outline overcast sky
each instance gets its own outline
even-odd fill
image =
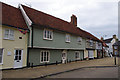
[[[3,2],[14,6],[17,7],[19,3],[27,5],[27,4],[32,6],[31,7],[46,13],[62,19],[66,21],[70,22],[70,18],[72,14],[76,15],[77,17],[78,28],[79,27],[91,33],[99,38],[101,37],[108,38],[113,37],[111,36],[115,34],[118,35],[118,1],[120,0],[0,0]],[[106,35],[108,36],[105,36]]]

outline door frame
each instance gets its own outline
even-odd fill
[[[19,68],[23,67],[23,49],[14,49],[14,68]],[[15,56],[16,50],[21,50],[21,65],[16,67],[15,64]]]
[[[67,51],[65,50],[63,50],[62,55],[62,63],[66,63],[67,57]],[[65,59],[63,59],[63,54],[65,54]]]

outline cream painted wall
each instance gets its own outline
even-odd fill
[[[2,26],[0,24],[0,48],[2,48]]]
[[[88,50],[84,50],[84,58],[88,57]],[[94,52],[94,56],[96,59],[97,55],[97,50],[93,50]]]
[[[97,50],[94,50],[94,57],[97,58]]]
[[[84,50],[84,58],[88,57],[88,50]]]
[[[14,40],[5,40],[4,38],[4,34],[1,35],[3,36],[2,39],[2,45],[3,43],[2,47],[4,48],[4,52],[3,55],[4,53],[3,57],[4,55],[3,62],[3,66],[2,64],[3,69],[9,68],[13,68],[14,66],[14,50],[17,49],[23,49],[23,66],[26,66],[27,58],[27,40],[28,36],[27,38],[28,34],[25,35],[23,34],[19,31],[18,30],[18,29],[10,27],[5,26],[1,27],[3,28],[2,31],[2,33],[4,33],[4,31],[7,27],[7,29],[11,29],[14,30]],[[7,55],[8,51],[9,52],[13,53],[11,55]],[[22,39],[19,39],[19,37],[22,37]]]

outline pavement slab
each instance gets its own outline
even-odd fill
[[[91,67],[100,66],[115,66],[114,63],[114,58],[112,57],[105,57],[107,58],[96,59],[90,60],[86,60],[74,62],[69,63],[65,64],[52,65],[44,66],[40,66],[31,68],[27,68],[12,70],[3,70],[2,73],[2,77],[5,78],[36,78],[44,76],[53,74],[57,73],[71,70],[79,68],[89,67],[93,66]],[[117,59],[117,65],[118,63],[118,57]]]

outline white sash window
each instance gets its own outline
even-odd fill
[[[49,62],[50,56],[50,52],[48,51],[41,51],[40,56],[41,61],[40,59],[41,64],[42,63],[45,62]]]
[[[4,39],[14,40],[14,30],[9,29],[5,29],[4,35]]]
[[[44,37],[42,38],[49,40],[53,40],[53,31],[52,30],[44,29],[43,35]]]
[[[70,34],[66,34],[66,42],[70,42]]]

